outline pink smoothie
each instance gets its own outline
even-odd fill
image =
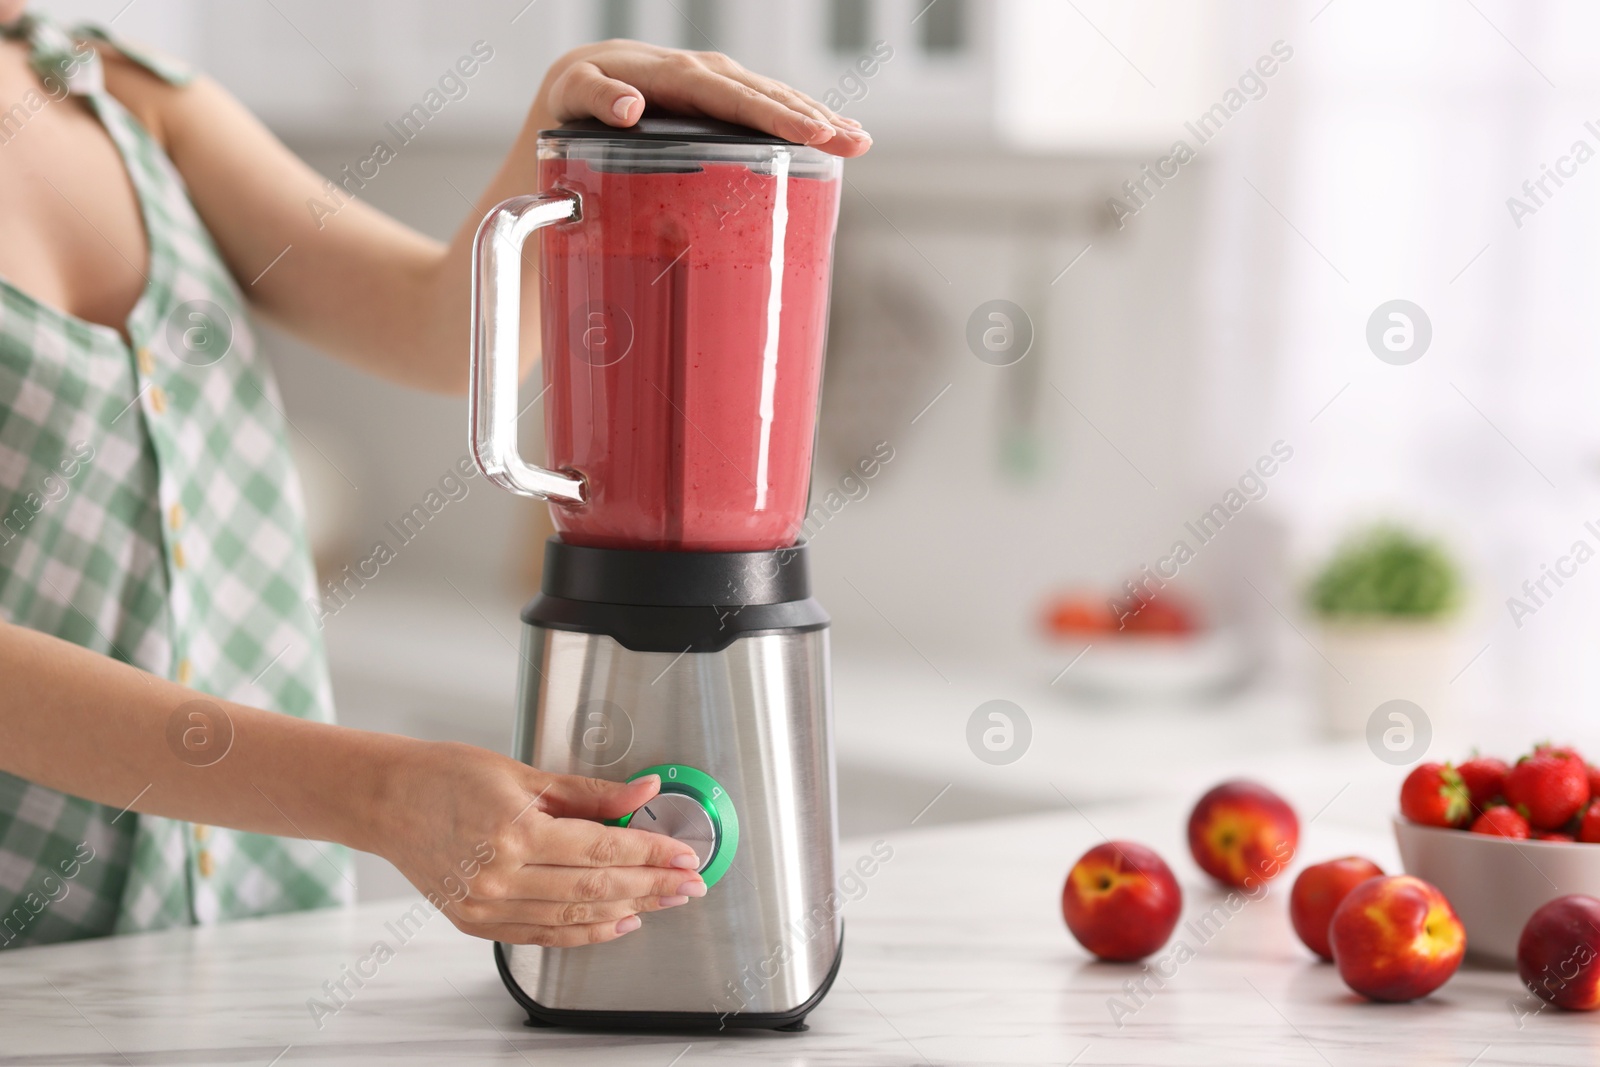
[[[736,164],[707,164],[697,172],[618,173],[593,169],[583,160],[547,159],[541,163],[541,188],[576,191],[582,198],[583,221],[541,231],[542,323],[548,466],[578,470],[586,477],[588,498],[582,505],[551,507],[561,539],[579,545],[660,550],[731,551],[780,548],[796,543],[807,499],[826,322],[832,241],[839,200],[839,182],[792,177],[783,182]],[[780,190],[786,203],[780,288],[772,292],[774,238]]]

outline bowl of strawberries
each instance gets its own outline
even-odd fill
[[[1519,936],[1529,917],[1543,904],[1570,893],[1600,895],[1600,771],[1572,747],[1543,744],[1512,762],[1478,755],[1460,763],[1421,763],[1410,772],[1401,787],[1400,814],[1393,823],[1405,871],[1438,887],[1450,901],[1465,928],[1470,955],[1506,965],[1515,963]]]

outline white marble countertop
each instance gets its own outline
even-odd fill
[[[1164,854],[1184,885],[1188,915],[1210,910],[1222,897],[1205,886],[1182,846],[1183,802],[1161,802],[1114,804],[992,821],[893,831],[881,835],[895,853],[848,908],[845,958],[838,982],[803,1034],[639,1035],[528,1029],[497,977],[488,945],[456,933],[441,916],[432,920],[319,1029],[306,1002],[364,955],[411,902],[379,901],[346,911],[288,916],[216,927],[13,951],[0,955],[0,1066],[276,1064],[619,1064],[663,1067],[753,1061],[792,1064],[1415,1064],[1465,1065],[1590,1064],[1600,1058],[1596,1019],[1538,1008],[1511,973],[1467,966],[1435,996],[1407,1006],[1362,1003],[1294,940],[1284,908],[1292,871],[1263,900],[1245,905],[1208,941],[1178,929],[1196,953],[1140,1006],[1122,991],[1140,967],[1092,963],[1066,932],[1059,914],[1059,886],[1073,858],[1104,835],[1142,840]],[[1395,870],[1396,855],[1364,781],[1325,759],[1323,775],[1286,771],[1286,790],[1306,821],[1300,856],[1307,862],[1358,851]],[[846,863],[872,843],[858,839],[843,846]],[[1111,998],[1137,1010],[1115,1021]]]

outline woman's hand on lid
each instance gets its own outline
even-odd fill
[[[617,127],[633,126],[649,104],[671,113],[704,116],[739,124],[846,158],[862,155],[873,142],[857,121],[843,117],[812,98],[772,78],[753,73],[722,53],[686,51],[619,39],[582,46],[562,56],[550,67],[532,110],[535,126],[550,125],[590,116]]]

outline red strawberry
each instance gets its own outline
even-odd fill
[[[1581,817],[1576,837],[1578,841],[1589,843],[1600,843],[1600,799],[1589,805]]]
[[[1574,747],[1567,745],[1556,745],[1550,742],[1542,742],[1534,746],[1533,754],[1547,754],[1576,759],[1583,763],[1583,758]]]
[[[1600,769],[1592,764],[1586,764],[1586,769],[1592,797],[1600,797]]]
[[[1574,755],[1550,749],[1522,758],[1507,773],[1504,789],[1505,800],[1524,814],[1532,827],[1548,830],[1558,829],[1582,809],[1591,797],[1586,764]]]
[[[1553,831],[1537,831],[1532,833],[1531,838],[1534,840],[1558,842],[1574,842],[1575,838],[1571,835],[1563,832]]]
[[[1448,764],[1424,763],[1417,766],[1403,782],[1400,798],[1401,813],[1410,821],[1424,825],[1440,827],[1458,827],[1466,824],[1471,815],[1470,799],[1467,788],[1457,770]]]
[[[1507,763],[1497,758],[1477,756],[1461,764],[1457,769],[1469,792],[1473,811],[1482,811],[1503,793],[1505,778],[1509,770]]]
[[[1489,808],[1472,823],[1471,832],[1488,835],[1527,840],[1530,836],[1529,822],[1518,812],[1506,805],[1496,805]]]

